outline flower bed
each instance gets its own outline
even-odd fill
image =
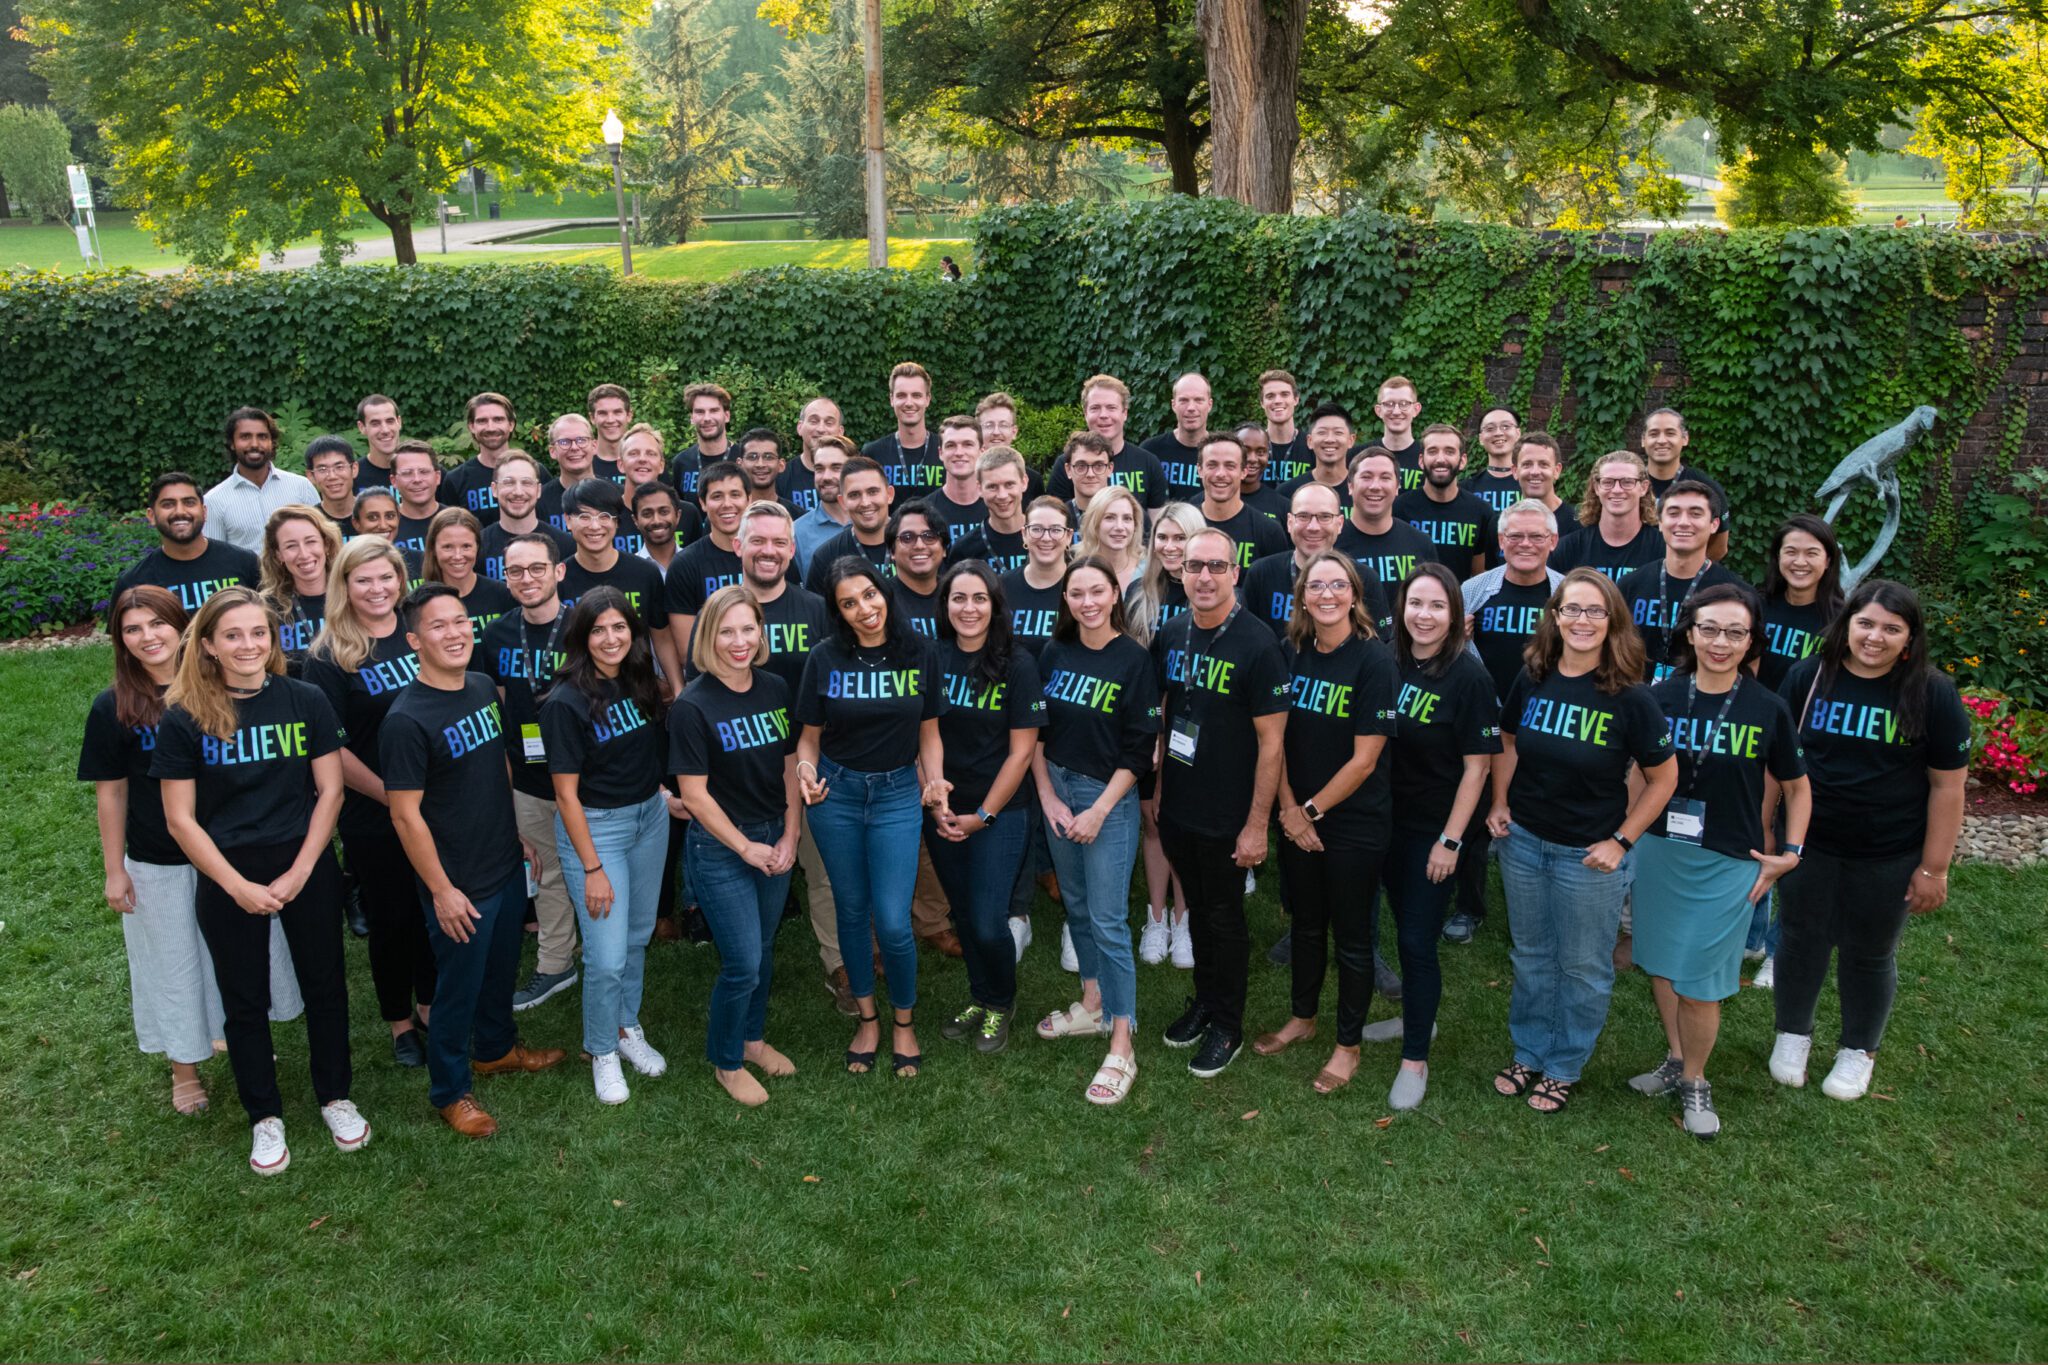
[[[91,509],[35,503],[0,513],[0,639],[45,634],[105,614],[118,575],[158,543],[154,530],[139,520],[117,521]]]
[[[2019,705],[2010,697],[1988,690],[1967,689],[1962,698],[1972,718],[1972,770],[1987,782],[1997,782],[2019,796],[2037,796],[2048,777],[2048,713]]]

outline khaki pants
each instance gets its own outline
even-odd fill
[[[927,845],[921,836],[918,846],[918,869],[911,910],[913,935],[921,941],[950,929],[950,906],[944,895],[931,862]]]
[[[563,881],[557,852],[555,803],[514,790],[516,820],[519,832],[532,846],[537,857],[536,878],[540,887],[536,900],[538,939],[536,971],[547,975],[570,970],[577,936],[575,914]]]
[[[804,874],[809,902],[810,920],[819,948],[822,965],[828,976],[843,965],[838,939],[835,902],[829,879],[806,818],[801,829],[797,860]]]

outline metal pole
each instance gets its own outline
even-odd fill
[[[439,224],[441,254],[448,254],[448,249],[446,228],[447,220],[447,207],[445,194],[437,194],[437,216]]]
[[[869,266],[877,269],[888,265],[888,217],[886,197],[882,88],[882,35],[879,0],[864,0],[863,17],[864,66],[866,83],[865,158]]]
[[[615,200],[619,229],[623,268],[623,273],[629,277],[633,274],[633,268],[623,189],[620,148],[615,146],[611,150],[612,166],[614,173]]]

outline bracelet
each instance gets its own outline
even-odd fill
[[[797,765],[797,771],[801,774],[806,768],[810,769],[811,778],[815,781],[817,778],[817,770],[814,764],[807,760],[801,760]]]
[[[602,871],[602,863],[596,865],[585,867],[583,870],[586,876],[593,875]]]
[[[1938,874],[1931,872],[1924,868],[1915,869],[1919,875],[1935,880],[1947,880],[1947,873]]]

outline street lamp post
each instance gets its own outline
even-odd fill
[[[465,138],[463,144],[472,193],[472,221],[481,219],[479,196],[478,177],[474,159],[475,155],[474,143],[471,139]]]
[[[634,274],[624,200],[621,164],[621,153],[625,129],[614,110],[609,109],[602,125],[602,137],[609,151],[613,170],[616,212],[619,225],[623,272],[628,277]]]

